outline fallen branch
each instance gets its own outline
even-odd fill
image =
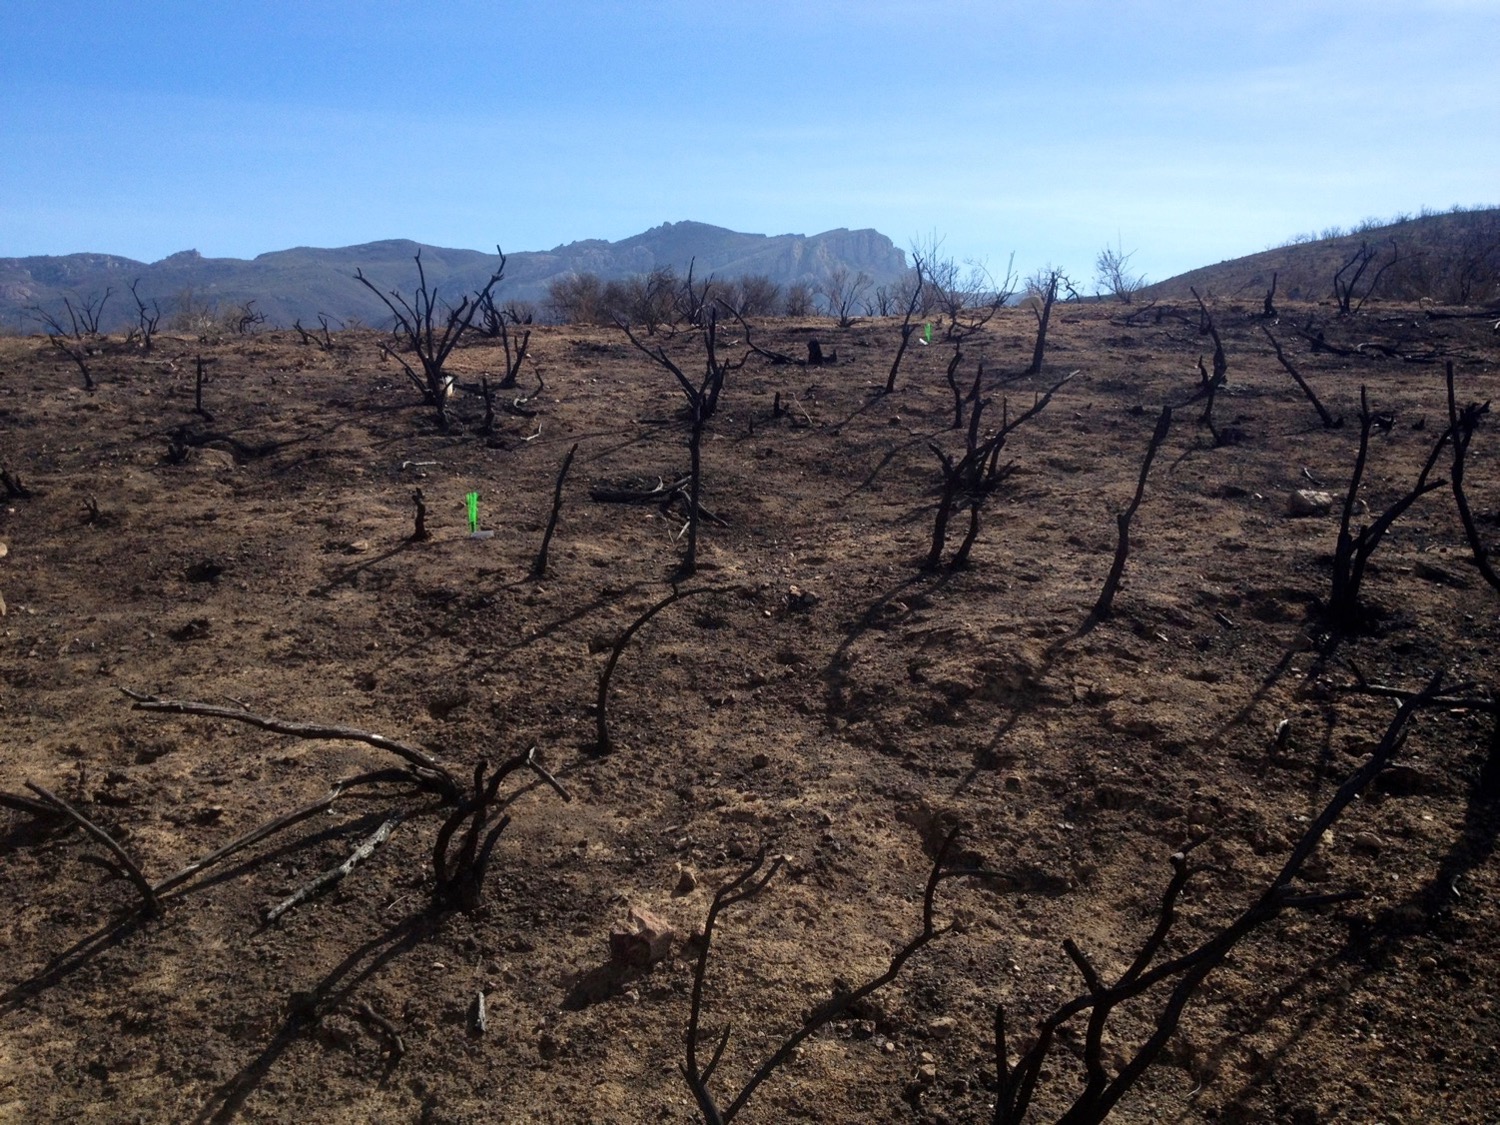
[[[766,359],[774,366],[786,365],[807,366],[807,361],[798,359],[780,352],[762,348],[754,343],[749,325],[740,311],[722,298],[716,298],[717,302],[736,319],[745,334],[745,342],[752,352]]]
[[[160,916],[162,912],[156,892],[139,867],[119,843],[102,828],[85,816],[65,800],[40,785],[28,780],[25,784],[27,788],[76,822],[91,836],[106,847],[119,861],[140,893],[147,913],[152,916]]]
[[[362,1001],[353,1011],[355,1016],[367,1025],[377,1029],[387,1038],[387,1052],[392,1062],[398,1061],[406,1052],[404,1041],[395,1024],[375,1011],[367,1001]]]
[[[1448,693],[1440,695],[1435,694],[1426,698],[1425,706],[1433,708],[1477,710],[1481,712],[1500,713],[1500,701],[1493,697],[1458,695],[1478,685],[1465,683],[1450,686]],[[1369,681],[1360,667],[1352,659],[1346,662],[1356,682],[1339,689],[1347,693],[1394,699],[1402,703],[1423,697],[1423,692],[1399,688]]]
[[[457,800],[461,789],[457,779],[431,755],[412,745],[378,734],[350,727],[297,722],[253,713],[245,709],[188,701],[165,699],[120,687],[121,692],[136,702],[133,709],[151,712],[191,715],[239,722],[275,733],[306,739],[359,742],[395,754],[411,764],[413,773],[421,782],[438,791],[448,800]]]
[[[595,485],[590,487],[590,498],[599,502],[614,503],[644,503],[669,501],[674,494],[686,488],[690,482],[690,476],[684,476],[669,483],[659,478],[658,483],[653,489],[638,489]]]
[[[410,780],[412,775],[403,769],[372,772],[336,782],[328,794],[318,800],[278,817],[235,839],[213,852],[154,884],[153,889],[158,894],[163,894],[187,881],[208,868],[268,837],[330,808],[340,795],[352,787],[381,781]]]
[[[342,863],[324,872],[286,899],[265,911],[263,918],[264,924],[272,924],[288,911],[341,881],[361,862],[369,858],[381,844],[385,842],[403,817],[400,812],[393,814]]]
[[[41,818],[56,818],[67,816],[54,805],[17,794],[0,791],[0,805]]]

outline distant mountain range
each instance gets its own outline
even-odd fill
[[[112,289],[100,327],[117,332],[137,322],[136,308],[129,286],[138,279],[137,293],[148,303],[158,301],[164,312],[163,326],[185,306],[235,309],[250,301],[274,324],[315,324],[319,312],[341,322],[354,318],[371,325],[388,322],[389,311],[352,276],[357,268],[384,291],[396,288],[409,295],[417,280],[413,258],[420,248],[428,282],[451,301],[482,287],[499,260],[494,253],[427,246],[405,240],[388,240],[334,249],[298,248],[262,254],[254,259],[206,258],[190,249],[149,264],[118,256],[95,253],[0,259],[0,325],[9,330],[40,331],[27,309],[38,306],[65,320],[63,299],[95,299]],[[837,267],[868,274],[877,285],[894,281],[908,268],[904,253],[878,231],[837,229],[811,236],[746,234],[698,222],[668,223],[617,242],[587,240],[559,246],[549,251],[509,253],[498,300],[545,302],[549,282],[578,273],[596,273],[605,281],[645,273],[658,266],[671,266],[684,275],[691,261],[699,279],[711,273],[725,279],[760,273],[784,286],[798,281],[814,285]]]
[[[1500,300],[1500,208],[1453,211],[1401,219],[1388,223],[1366,223],[1351,231],[1295,241],[1284,246],[1199,269],[1144,287],[1140,299],[1190,299],[1190,286],[1204,296],[1260,300],[1276,277],[1278,300],[1334,300],[1334,275],[1364,247],[1373,255],[1356,285],[1356,299],[1374,285],[1371,299],[1416,301],[1426,297],[1443,304],[1487,304]],[[1357,260],[1341,280],[1350,282],[1358,265]]]

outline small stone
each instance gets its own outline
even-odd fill
[[[553,1059],[559,1054],[561,1047],[556,1038],[545,1031],[539,1038],[537,1043],[538,1053],[543,1060],[548,1061]]]
[[[1332,508],[1335,499],[1331,493],[1311,490],[1295,490],[1288,497],[1288,514],[1295,517],[1328,515]]]
[[[690,867],[681,867],[677,883],[673,891],[674,897],[680,897],[691,893],[697,887],[697,878],[695,873]]]
[[[913,1079],[913,1083],[924,1089],[930,1087],[936,1083],[937,1077],[937,1070],[935,1065],[931,1063],[926,1063],[918,1067]]]
[[[612,930],[609,936],[610,959],[613,964],[623,967],[646,968],[666,959],[670,955],[671,945],[675,932],[668,924],[648,911],[633,906],[628,913],[626,922]]]
[[[788,608],[794,611],[805,612],[809,611],[820,602],[819,595],[806,590],[795,584],[790,584],[787,590],[787,602]]]
[[[1004,790],[1011,792],[1019,792],[1022,786],[1021,778],[1016,775],[1009,775],[1004,782]]]
[[[1352,848],[1356,851],[1371,854],[1378,854],[1383,850],[1384,842],[1379,836],[1372,832],[1365,831],[1356,834],[1351,841]]]
[[[349,554],[361,554],[367,552],[370,548],[370,543],[366,540],[356,540],[347,544],[344,549],[344,553]]]
[[[5,558],[8,554],[8,547],[4,541],[0,541],[0,559]]]
[[[930,1038],[942,1040],[949,1037],[957,1029],[958,1021],[953,1016],[944,1016],[931,1019],[927,1025],[927,1032]]]
[[[752,768],[759,770],[770,766],[770,757],[764,753],[756,753],[752,758],[751,762]]]
[[[897,1044],[890,1040],[886,1040],[880,1044],[880,1050],[886,1054],[892,1054],[896,1052],[897,1048]]]

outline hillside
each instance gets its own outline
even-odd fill
[[[1261,898],[1302,841],[1316,848],[1277,906],[1192,992],[1165,1050],[1115,1106],[1110,1125],[1303,1125],[1386,1122],[1493,1125],[1500,1100],[1500,739],[1496,733],[1500,600],[1477,568],[1446,484],[1406,507],[1372,556],[1348,631],[1329,623],[1339,509],[1293,516],[1294,489],[1348,494],[1362,393],[1386,421],[1370,438],[1355,532],[1401,501],[1436,455],[1431,483],[1452,467],[1443,361],[1452,360],[1459,403],[1500,398],[1500,339],[1478,318],[1425,318],[1415,305],[1327,321],[1318,351],[1282,322],[1278,341],[1344,426],[1326,429],[1274,355],[1255,300],[1212,304],[1230,367],[1204,425],[1197,318],[1090,302],[1055,309],[1043,371],[1030,376],[1035,317],[1008,307],[963,345],[912,346],[886,395],[899,322],[772,319],[715,337],[730,371],[702,437],[698,571],[681,579],[690,429],[678,380],[612,328],[536,326],[515,400],[487,425],[480,382],[507,362],[498,340],[467,339],[447,361],[459,383],[444,430],[388,357],[388,333],[343,331],[321,348],[290,332],[100,344],[89,392],[67,357],[34,336],[0,343],[0,1121],[693,1125],[704,1120],[682,1075],[700,955],[706,956],[696,1054],[723,1106],[811,1012],[832,1013],[750,1097],[738,1125],[994,1125],[999,1011],[1007,1067],[1043,1043],[1029,1125],[1056,1122],[1085,1087],[1085,1054],[1113,1078],[1149,1039],[1185,960]],[[508,819],[469,904],[450,897],[450,860],[507,821],[467,821],[470,777],[533,750],[562,793],[521,765],[499,788]],[[947,458],[1010,423],[991,491],[959,502],[939,568],[925,571]],[[1096,1039],[1082,1013],[1042,1041],[1037,1026],[1097,977],[1111,984],[1148,961],[1157,986],[1114,1009]],[[1485,544],[1500,545],[1500,441],[1488,417],[1468,447],[1464,490]],[[1414,714],[1393,766],[1373,776],[1398,700],[1442,670],[1450,696]],[[931,900],[934,935],[882,990],[847,1003],[924,929],[923,892],[953,829],[963,829]],[[156,918],[105,848],[26,783],[68,801],[160,887]],[[763,852],[776,869],[760,894],[722,909],[703,953],[715,895]],[[1131,496],[1138,498],[1122,585],[1106,620],[1092,619]],[[704,370],[706,334],[685,329],[654,340],[683,371]],[[367,857],[334,887],[266,916],[368,843]],[[653,951],[630,938],[631,910],[676,930]],[[1349,778],[1370,782],[1333,825],[1314,820]],[[1148,474],[1141,463],[1162,403],[1180,404]],[[531,577],[557,494],[562,504],[543,575]],[[139,707],[120,688],[208,708]],[[798,366],[813,337],[837,362]],[[946,565],[974,525],[970,566]],[[1287,321],[1327,311],[1287,302]],[[416,497],[430,537],[413,538]]]
[[[1356,299],[1366,294],[1377,272],[1389,263],[1369,297],[1376,300],[1432,300],[1444,305],[1485,304],[1500,301],[1500,208],[1423,216],[1357,230],[1337,237],[1299,242],[1201,268],[1145,287],[1140,294],[1145,299],[1178,299],[1190,297],[1190,286],[1205,296],[1246,299],[1262,298],[1276,274],[1278,299],[1313,301],[1334,300],[1334,274],[1366,244],[1376,255],[1357,287]]]
[[[189,249],[151,264],[99,253],[0,259],[0,328],[25,332],[39,330],[26,310],[39,305],[61,317],[64,298],[96,298],[112,287],[101,328],[118,332],[136,321],[136,311],[128,286],[138,278],[141,299],[159,302],[169,318],[188,304],[232,310],[252,300],[272,324],[289,325],[297,318],[312,324],[320,312],[340,321],[385,322],[388,311],[352,278],[357,267],[383,288],[409,289],[414,280],[413,255],[420,249],[429,282],[451,296],[481,288],[497,261],[494,253],[427,246],[405,240],[389,240],[333,249],[302,247],[261,254],[252,260],[205,257]],[[645,273],[657,266],[671,266],[684,273],[692,260],[699,278],[713,272],[723,278],[765,273],[782,286],[797,282],[814,284],[838,266],[869,274],[877,283],[892,281],[906,269],[904,253],[879,231],[838,229],[811,236],[746,234],[698,222],[668,223],[620,241],[584,240],[540,251],[509,252],[505,281],[499,293],[504,300],[544,301],[550,281],[574,273],[593,272],[607,280]]]

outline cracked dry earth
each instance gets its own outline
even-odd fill
[[[705,986],[704,1028],[732,1033],[712,1085],[724,1104],[809,1009],[876,974],[921,925],[922,890],[945,833],[988,877],[943,881],[934,905],[945,932],[870,1002],[813,1035],[753,1096],[744,1122],[983,1122],[995,1100],[994,1011],[1005,1006],[1013,1061],[1042,1018],[1085,987],[1061,943],[1071,938],[1105,977],[1122,973],[1154,926],[1175,849],[1207,833],[1166,950],[1178,954],[1224,925],[1260,894],[1311,820],[1386,731],[1396,703],[1347,690],[1356,677],[1411,690],[1445,670],[1478,704],[1421,711],[1397,760],[1323,838],[1299,885],[1313,893],[1360,890],[1360,899],[1284,914],[1246,939],[1195,995],[1161,1058],[1114,1110],[1118,1122],[1489,1122],[1500,1104],[1495,718],[1482,707],[1496,678],[1500,597],[1479,578],[1447,487],[1403,513],[1371,561],[1361,629],[1336,637],[1323,622],[1339,513],[1291,517],[1290,493],[1320,487],[1341,499],[1355,459],[1359,386],[1394,423],[1373,437],[1360,501],[1377,514],[1409,490],[1448,417],[1441,359],[1454,359],[1461,402],[1495,396],[1500,349],[1487,321],[1386,306],[1354,319],[1301,307],[1272,329],[1344,428],[1328,431],[1274,358],[1249,305],[1214,304],[1229,366],[1214,443],[1196,405],[1179,409],[1147,482],[1114,615],[1086,631],[1159,407],[1191,396],[1208,343],[1191,312],[1059,305],[1043,374],[1026,378],[1035,322],[1008,309],[962,349],[965,384],[983,358],[991,420],[1076,370],[1043,412],[1009,436],[1013,473],[989,503],[968,569],[922,573],[941,475],[930,446],[959,450],[942,333],[906,356],[895,394],[880,395],[899,335],[893,321],[765,323],[755,342],[798,357],[815,336],[838,360],[817,369],[751,358],[730,375],[703,444],[705,523],[695,595],[664,609],[633,636],[616,666],[607,713],[614,752],[594,754],[598,679],[619,633],[671,591],[682,509],[591,498],[681,477],[688,465],[680,390],[615,330],[537,327],[522,382],[546,387],[485,436],[473,384],[503,366],[497,345],[477,339],[454,353],[456,425],[443,433],[369,333],[344,333],[325,352],[278,331],[206,342],[162,336],[151,354],[99,344],[90,394],[67,359],[37,338],[0,338],[0,458],[13,484],[0,512],[0,791],[47,787],[112,834],[154,882],[359,773],[403,764],[369,743],[282,735],[223,718],[139,711],[119,689],[379,733],[424,748],[459,777],[532,747],[573,799],[533,784],[513,800],[474,912],[431,909],[441,798],[405,784],[368,785],[167,892],[152,919],[105,849],[61,818],[0,806],[0,1121],[697,1121],[680,1069],[699,930],[714,892],[764,847],[788,859],[765,891],[719,918]],[[1500,438],[1487,420],[1472,440],[1465,486],[1482,536],[1500,546]],[[1068,1025],[1042,1074],[1030,1120],[1054,1121],[1082,1086],[1082,1029]],[[610,936],[634,908],[674,928],[670,953],[647,971],[610,969]],[[261,913],[343,859],[395,810],[405,818],[344,881],[264,926]],[[1102,1044],[1112,1074],[1152,1029],[1152,1007],[1120,1009]],[[529,579],[562,458],[577,442],[546,576]],[[701,370],[701,342],[684,332],[664,344],[690,372]],[[1292,326],[1322,317],[1332,350],[1311,351]],[[414,489],[423,491],[431,540],[412,543]],[[475,490],[487,539],[469,538],[463,497]],[[193,360],[214,360],[197,415]]]

